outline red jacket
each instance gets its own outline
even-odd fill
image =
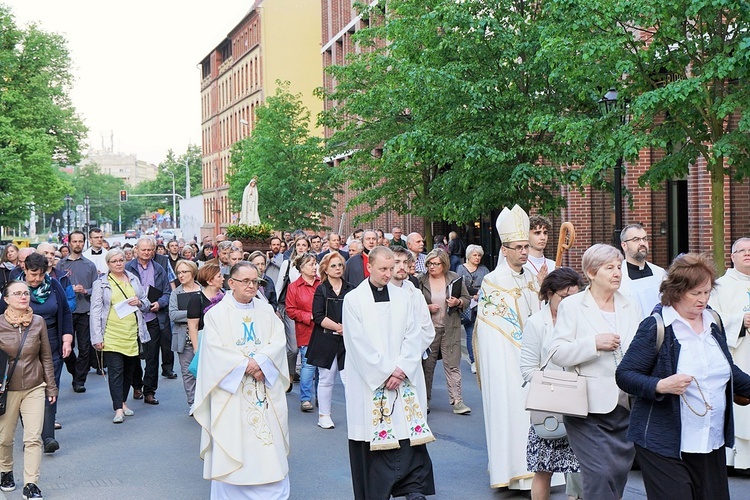
[[[320,279],[316,276],[312,285],[308,284],[301,275],[300,277],[288,286],[286,298],[286,312],[289,317],[295,321],[295,330],[298,347],[308,346],[314,325],[312,317],[312,304],[315,291],[320,284]]]

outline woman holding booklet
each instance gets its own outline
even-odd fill
[[[448,255],[444,250],[434,249],[425,258],[427,272],[419,278],[420,288],[427,302],[435,330],[435,336],[430,348],[430,353],[423,362],[429,413],[433,377],[438,355],[442,355],[443,363],[450,401],[454,414],[469,414],[472,410],[463,403],[461,391],[461,373],[460,369],[462,328],[460,314],[471,302],[465,283],[455,272],[449,271],[450,264]]]
[[[109,271],[93,284],[91,299],[90,321],[91,343],[95,349],[102,352],[109,370],[108,377],[109,388],[115,413],[113,423],[118,424],[123,422],[125,416],[133,416],[133,411],[125,404],[136,365],[139,361],[138,337],[142,343],[148,342],[150,338],[142,313],[151,309],[146,290],[141,287],[139,279],[133,274],[125,270],[125,256],[122,250],[116,248],[107,252],[105,259]]]

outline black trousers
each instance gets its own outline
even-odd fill
[[[86,384],[87,375],[91,367],[96,365],[95,353],[90,341],[90,318],[89,313],[73,313],[72,316],[74,332],[75,332],[74,341],[78,349],[77,356],[73,351],[68,358],[65,358],[65,363],[73,379],[73,384],[82,386]]]
[[[145,343],[144,347],[146,355],[145,364],[145,369],[143,377],[143,390],[144,394],[154,394],[158,388],[159,364],[159,356],[161,345],[161,332],[158,317],[146,323],[151,339],[150,341]]]
[[[50,404],[49,400],[45,396],[45,405],[42,435],[43,442],[48,439],[55,439],[55,434],[54,423],[56,418],[57,400],[54,404]],[[58,388],[60,387],[60,381],[63,364],[63,359],[60,352],[60,347],[58,346],[52,350],[54,373],[55,380]]]
[[[103,354],[108,366],[108,383],[114,411],[116,411],[123,408],[123,403],[127,401],[127,398],[130,387],[135,366],[140,364],[139,360],[137,356],[130,357],[117,352],[108,351],[104,351]]]
[[[167,320],[165,329],[161,331],[160,343],[161,357],[162,361],[161,366],[162,373],[175,371],[173,370],[174,364],[174,353],[171,349],[172,335],[170,322]]]
[[[640,466],[648,499],[671,500],[730,500],[726,466],[726,455],[724,446],[707,454],[682,453],[682,459],[669,458],[635,445],[636,455]]]
[[[435,491],[433,469],[426,445],[410,446],[409,439],[399,440],[400,448],[380,451],[370,451],[369,442],[349,440],[349,453],[353,487],[355,500],[387,500],[393,497],[405,496],[410,493],[420,493],[424,495],[434,495]]]

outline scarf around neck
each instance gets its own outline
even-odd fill
[[[50,276],[47,274],[45,274],[43,282],[39,286],[34,288],[29,287],[31,295],[31,300],[36,303],[40,304],[44,304],[49,297],[52,291],[51,280]],[[25,272],[20,279],[25,281]]]
[[[6,308],[4,315],[5,319],[12,325],[16,327],[21,325],[25,327],[31,323],[33,317],[33,313],[32,308],[28,307],[25,311],[19,313],[10,308]]]

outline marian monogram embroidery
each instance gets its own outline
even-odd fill
[[[249,343],[256,345],[260,345],[262,340],[256,335],[255,328],[255,322],[253,322],[251,318],[245,317],[242,324],[243,326],[243,337],[236,341],[236,346],[243,346]]]

